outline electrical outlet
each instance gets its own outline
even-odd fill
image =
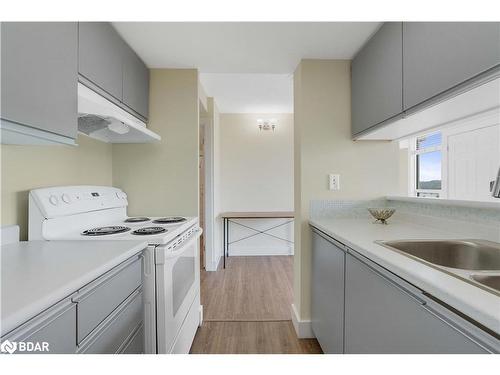
[[[340,175],[338,174],[329,174],[329,190],[337,191],[340,190]]]

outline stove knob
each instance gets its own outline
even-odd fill
[[[57,197],[58,196],[52,195],[49,197],[49,201],[52,205],[57,206],[59,202],[59,201]]]
[[[63,202],[67,203],[67,204],[71,203],[71,197],[67,194],[63,194],[61,198]]]

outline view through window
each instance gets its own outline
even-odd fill
[[[421,197],[434,197],[439,198],[442,190],[442,153],[441,149],[442,143],[442,133],[436,133],[416,138],[415,153],[415,185],[416,196]]]

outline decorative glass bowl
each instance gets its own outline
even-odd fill
[[[387,220],[394,214],[395,210],[394,208],[368,208],[368,210],[372,216],[376,219],[375,223],[379,222],[382,224],[387,224]]]

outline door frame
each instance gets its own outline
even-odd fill
[[[204,190],[205,194],[204,201],[205,205],[204,210],[205,215],[204,219],[205,227],[205,246],[204,267],[206,271],[216,271],[218,266],[219,260],[216,254],[215,237],[215,202],[214,179],[214,133],[213,120],[208,116],[203,116],[200,120],[200,131],[204,130]]]

